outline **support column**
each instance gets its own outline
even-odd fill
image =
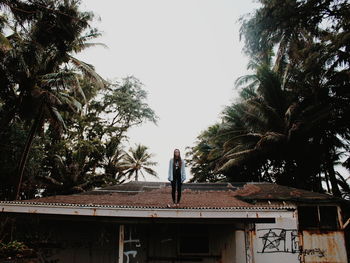
[[[118,259],[118,263],[123,263],[123,259],[124,245],[124,225],[120,225],[119,228],[119,244],[118,249],[119,247]]]

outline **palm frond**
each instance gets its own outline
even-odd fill
[[[90,43],[84,42],[86,43],[81,43],[78,45],[74,47],[74,52],[77,53],[78,53],[88,48],[99,46],[103,47],[104,48],[108,48],[108,46],[106,44],[102,43]]]
[[[231,155],[226,156],[227,161],[217,169],[217,172],[223,172],[233,167],[238,166],[253,160],[258,156],[258,154],[257,150],[253,149],[248,149],[250,150],[247,150],[231,154]]]
[[[157,178],[158,178],[158,176],[156,172],[156,171],[151,168],[147,167],[143,167],[144,170],[149,174]]]
[[[55,122],[57,125],[57,127],[63,127],[64,130],[67,130],[67,128],[64,120],[59,112],[56,107],[52,106],[49,106],[48,108],[52,118]]]
[[[104,89],[108,84],[108,82],[103,79],[99,74],[97,74],[94,68],[91,64],[86,63],[73,57],[74,56],[69,56],[71,61],[73,65],[87,77],[94,81],[94,83],[98,85],[100,87],[98,88]]]

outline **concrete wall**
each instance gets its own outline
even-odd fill
[[[251,255],[249,259],[248,263],[253,263],[257,262],[262,263],[271,263],[276,262],[280,263],[282,258],[284,263],[295,263],[299,262],[298,257],[299,239],[298,235],[297,218],[296,214],[293,210],[289,212],[284,212],[281,216],[277,218],[275,223],[267,224],[256,224],[248,231],[248,238],[250,245],[249,250],[247,254]]]

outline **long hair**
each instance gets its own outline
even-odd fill
[[[175,160],[178,160],[179,162],[179,166],[181,169],[182,161],[180,151],[179,149],[174,149],[173,157],[174,163],[173,161],[173,166],[175,166]],[[175,155],[175,151],[178,150],[179,151],[179,155],[177,158]]]

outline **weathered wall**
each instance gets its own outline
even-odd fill
[[[346,247],[345,244],[344,233],[341,231],[302,231],[302,235],[301,240],[302,251],[300,251],[300,258],[301,262],[310,263],[347,263]]]
[[[293,210],[289,212],[284,212],[281,216],[277,218],[275,223],[267,224],[255,224],[255,228],[251,227],[248,232],[247,237],[250,246],[247,249],[247,254],[250,255],[248,263],[271,263],[276,262],[280,263],[283,257],[283,262],[290,263],[298,263],[298,245],[299,243],[297,227],[297,219],[296,214]]]
[[[235,254],[234,261],[228,261],[228,262],[247,263],[246,244],[246,238],[245,231],[243,230],[236,230],[235,233]]]
[[[342,231],[298,231],[297,211],[283,211],[273,224],[245,224],[241,223],[221,224],[207,223],[195,224],[163,223],[129,224],[125,225],[125,230],[122,242],[124,248],[121,253],[124,263],[149,262],[157,263],[166,262],[187,262],[224,263],[347,263],[344,234]],[[118,262],[118,249],[119,227],[118,223],[95,221],[73,221],[66,218],[61,220],[55,218],[43,219],[38,215],[16,220],[16,226],[13,232],[15,239],[23,241],[28,240],[30,247],[35,247],[39,253],[41,258],[49,262],[87,262],[91,263]],[[190,254],[179,253],[179,239],[189,233],[196,233],[207,237],[209,241],[209,248],[207,253],[201,254]]]
[[[284,213],[282,217],[276,218],[276,223],[272,224],[255,224],[255,227],[247,228],[246,236],[248,241],[246,246],[247,250],[248,263],[280,263],[282,258],[284,263],[348,263],[347,258],[344,234],[342,230],[334,231],[317,230],[313,231],[308,230],[298,231],[298,222],[297,211],[288,213]]]

